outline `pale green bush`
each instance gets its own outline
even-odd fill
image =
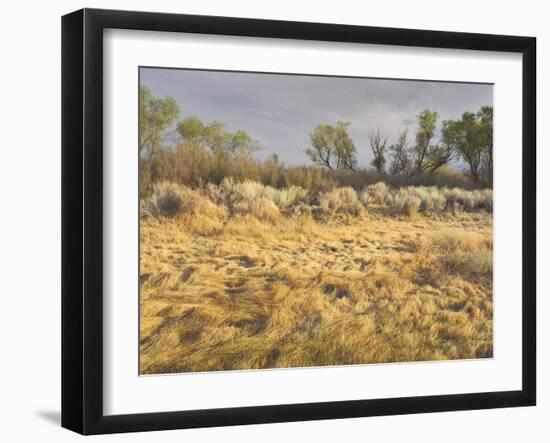
[[[410,186],[389,191],[385,198],[385,205],[399,212],[409,213],[409,209],[416,207],[417,199],[421,200],[418,209],[419,212],[427,213],[447,211],[455,213],[459,211],[468,211],[483,210],[488,212],[492,212],[492,190],[480,190],[470,191],[459,188],[438,188],[434,186],[428,187],[419,186],[417,187]]]
[[[360,200],[366,205],[371,204],[384,204],[389,193],[390,189],[386,183],[382,182],[378,182],[375,184],[364,187],[359,196]]]
[[[203,215],[214,218],[222,218],[226,216],[225,208],[218,206],[205,196],[198,191],[173,183],[162,182],[154,184],[151,194],[141,202],[141,216],[159,216],[172,217],[183,214],[190,215]]]
[[[220,201],[231,207],[242,202],[249,203],[261,198],[269,200],[281,210],[287,209],[295,204],[307,202],[307,191],[297,186],[292,186],[281,189],[277,189],[270,186],[265,186],[260,183],[252,181],[236,182],[230,178],[225,178],[218,188],[213,184],[208,185],[207,190],[209,197],[216,201]]]
[[[263,191],[262,196],[272,201],[277,207],[281,209],[285,209],[290,207],[295,204],[305,202],[307,198],[307,191],[304,189],[297,186],[291,186],[287,188],[280,189],[276,189],[270,186],[266,186]]]
[[[282,212],[286,214],[328,214],[335,213],[360,215],[364,206],[377,205],[389,208],[395,213],[413,215],[419,212],[427,214],[448,211],[454,213],[461,211],[480,211],[493,212],[493,190],[478,190],[470,191],[459,188],[446,188],[413,186],[390,189],[383,181],[366,187],[358,194],[352,187],[342,187],[311,197],[304,188],[295,186],[279,189],[250,180],[238,182],[231,178],[225,178],[219,186],[210,183],[201,190],[194,190],[184,186],[168,182],[161,182],[154,184],[148,196],[141,201],[141,216],[164,216],[171,217],[180,214],[213,214],[213,217],[219,217],[221,212],[233,215],[250,213],[262,220],[277,220]]]
[[[251,181],[245,181],[236,185],[236,190],[243,200],[247,201],[251,201],[260,198],[265,188],[262,184],[257,182]]]
[[[422,200],[418,197],[414,195],[409,195],[409,196],[406,201],[403,208],[404,213],[409,216],[413,216],[417,214],[419,210],[422,203]]]
[[[180,186],[174,183],[162,182],[154,184],[152,194],[141,202],[141,216],[164,216],[171,217],[177,215],[183,211],[185,197]]]
[[[277,221],[280,217],[280,212],[278,207],[270,200],[264,197],[259,197],[249,202],[249,212],[254,216],[260,220],[273,222]]]
[[[322,211],[326,213],[342,213],[356,216],[361,214],[363,208],[354,189],[350,187],[345,187],[341,188],[338,188],[326,193],[321,194],[319,201],[319,204]]]

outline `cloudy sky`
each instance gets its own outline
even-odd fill
[[[310,76],[279,74],[267,74],[203,71],[176,69],[142,68],[140,74],[140,82],[151,89],[156,97],[172,96],[177,102],[181,110],[180,119],[192,115],[206,122],[217,120],[224,122],[231,131],[244,129],[260,142],[260,150],[254,155],[261,160],[271,153],[278,153],[281,160],[292,166],[311,163],[303,151],[309,146],[309,135],[318,123],[335,124],[338,120],[351,122],[350,134],[357,148],[357,158],[360,166],[367,166],[372,158],[368,141],[368,133],[379,128],[387,134],[391,143],[396,142],[398,131],[405,127],[409,127],[409,142],[413,141],[416,115],[425,108],[439,112],[441,120],[459,118],[464,111],[476,112],[482,105],[493,105],[493,85],[459,83]]]

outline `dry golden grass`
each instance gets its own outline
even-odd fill
[[[492,214],[472,213],[393,216],[370,210],[355,217],[337,214],[321,222],[315,220],[306,212],[295,212],[295,216],[274,214],[258,218],[243,213],[230,218],[225,212],[209,207],[196,211],[193,216],[146,218],[141,219],[140,369],[143,374],[375,363],[492,357]]]

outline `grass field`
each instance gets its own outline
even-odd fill
[[[143,217],[141,221],[140,302],[140,373],[145,374],[417,361],[492,357],[492,213],[483,211],[446,211],[427,214],[411,211],[395,214],[375,204],[353,214],[336,213],[321,218],[307,210],[291,211],[267,211],[267,217],[236,210],[229,214],[226,208],[208,200],[198,209],[174,216]]]

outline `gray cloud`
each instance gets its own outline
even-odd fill
[[[493,105],[493,89],[491,85],[477,84],[399,80],[270,74],[244,73],[147,68],[142,68],[140,74],[141,84],[148,86],[156,96],[172,96],[181,108],[182,116],[194,115],[205,121],[219,120],[225,123],[230,130],[245,129],[260,141],[260,151],[256,153],[258,158],[263,158],[274,151],[288,164],[305,164],[309,162],[303,151],[308,147],[309,135],[318,123],[335,123],[340,120],[351,122],[350,133],[358,149],[358,161],[361,166],[367,165],[372,157],[368,143],[368,132],[380,128],[389,136],[390,142],[395,141],[399,130],[405,127],[414,130],[416,114],[426,108],[440,112],[441,120],[460,117],[464,111],[477,111],[482,105]]]

